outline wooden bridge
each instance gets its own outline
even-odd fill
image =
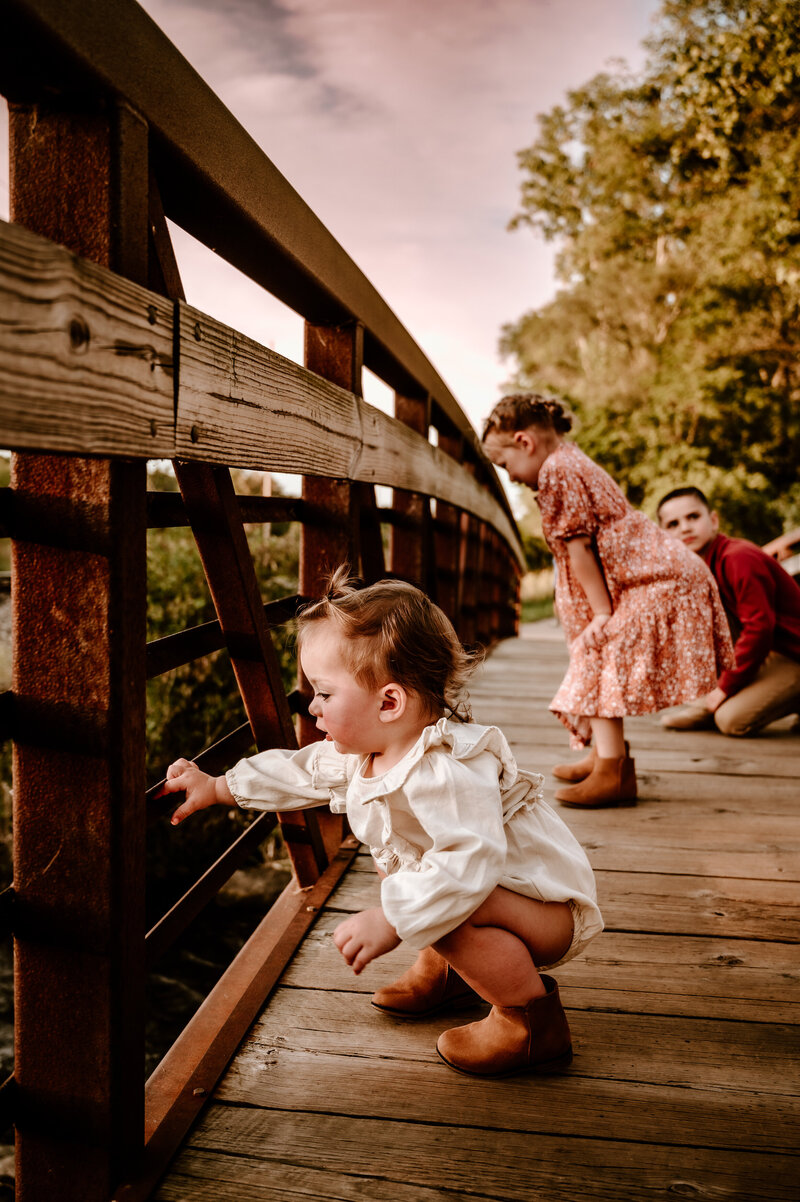
[[[505,1200],[560,1202],[692,1198],[749,1202],[798,1198],[800,924],[797,905],[800,847],[797,778],[800,746],[783,721],[756,739],[736,742],[710,732],[677,734],[648,716],[625,723],[637,760],[642,799],[634,810],[561,812],[592,858],[607,928],[582,956],[557,971],[575,1042],[576,1056],[566,1075],[481,1082],[452,1072],[436,1056],[436,1037],[447,1027],[480,1017],[486,1007],[418,1022],[392,1020],[369,1006],[369,994],[405,968],[412,958],[401,947],[354,978],[333,945],[330,933],[345,914],[378,903],[377,879],[368,855],[359,855],[310,931],[155,1196],[161,1202],[376,1198],[411,1202]],[[495,647],[473,691],[475,718],[503,727],[522,766],[544,773],[565,754],[565,735],[546,708],[567,663],[562,635],[555,624],[544,621]]]
[[[337,912],[361,906],[375,888],[369,866],[337,818],[299,813],[280,821],[294,877],[145,1084],[143,1072],[147,975],[238,867],[276,829],[273,815],[254,820],[193,886],[146,930],[146,842],[165,814],[145,780],[146,682],[217,651],[228,656],[241,694],[242,720],[212,747],[184,748],[215,772],[250,749],[313,739],[303,678],[285,688],[273,639],[339,561],[357,565],[368,582],[390,572],[421,584],[450,614],[464,643],[494,648],[476,691],[476,718],[504,726],[526,767],[547,770],[566,742],[545,708],[565,659],[558,630],[518,633],[519,538],[504,494],[456,400],[391,310],[285,180],[133,0],[6,0],[0,49],[0,87],[10,102],[11,222],[0,229],[0,446],[14,451],[11,487],[0,494],[0,520],[12,542],[13,688],[0,699],[4,735],[14,743],[14,879],[0,912],[15,941],[16,1066],[0,1093],[4,1118],[16,1125],[18,1202],[121,1202],[165,1198],[500,1198],[792,1197],[797,1174],[790,1049],[796,1003],[796,738],[782,729],[742,745],[704,735],[669,736],[651,719],[630,724],[646,798],[637,810],[568,816],[597,866],[609,931],[560,974],[579,1052],[571,1073],[553,1080],[488,1083],[459,1078],[433,1057],[434,1024],[401,1027],[370,1011],[367,993],[404,966],[400,950],[355,980],[330,948]],[[305,364],[290,363],[187,304],[170,242],[168,217],[247,274],[305,320]],[[191,529],[217,613],[214,620],[147,643],[147,531],[183,526]],[[302,527],[297,592],[263,601],[244,527],[274,521]],[[236,495],[231,468],[302,475],[301,498]],[[361,395],[365,367],[395,392],[395,417],[377,412]],[[181,494],[147,491],[147,461],[171,459]],[[392,501],[379,505],[374,486],[388,486]]]

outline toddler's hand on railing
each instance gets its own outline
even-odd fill
[[[170,765],[167,771],[167,778],[158,795],[160,797],[170,793],[186,792],[186,800],[172,813],[171,824],[177,825],[192,813],[216,804],[234,805],[235,801],[227,785],[225,776],[215,777],[203,772],[191,760],[179,759]]]

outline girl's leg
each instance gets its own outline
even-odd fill
[[[498,1006],[524,1006],[533,999],[545,995],[545,989],[536,967],[558,961],[568,948],[573,937],[573,915],[567,903],[547,903],[532,899],[498,886],[489,897],[464,923],[433,945],[464,980],[487,1001]]]
[[[624,735],[623,718],[590,717],[590,723],[597,756],[604,759],[614,759],[623,758],[626,753]]]

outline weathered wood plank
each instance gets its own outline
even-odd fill
[[[450,457],[439,451],[408,426],[367,404],[359,397],[284,358],[183,303],[179,307],[181,359],[176,438],[176,455],[269,470],[326,476],[398,487],[438,497],[491,522],[511,545],[517,547],[516,532],[495,499]]]
[[[0,324],[0,443],[5,448],[79,452],[85,454],[149,457],[165,454],[173,444],[173,376],[172,303],[121,277],[15,225],[0,222],[0,296],[3,314]]]
[[[584,841],[595,868],[599,902],[607,927],[624,930],[690,935],[695,934],[800,942],[800,908],[797,904],[797,879],[776,881],[640,871],[622,871],[604,870],[598,867],[596,849]],[[348,873],[331,900],[331,907],[355,912],[378,903],[375,880],[368,872]],[[608,843],[609,857],[617,864],[626,858],[618,848],[614,855],[613,842]],[[647,865],[650,853],[644,841],[637,851],[642,865]],[[673,863],[681,857],[670,849],[669,856]]]
[[[430,1198],[465,1199],[500,1198],[524,1202],[632,1202],[677,1195],[737,1202],[792,1200],[797,1163],[792,1157],[735,1150],[725,1151],[628,1143],[618,1137],[598,1140],[529,1135],[507,1130],[470,1130],[468,1139],[457,1125],[387,1122],[320,1114],[301,1114],[214,1105],[175,1165],[175,1176],[156,1194],[157,1202],[208,1199],[212,1182],[214,1200],[234,1202],[251,1198],[351,1198],[378,1197],[425,1202]]]
[[[800,1097],[800,1027],[790,1024],[745,1023],[659,1015],[621,1015],[604,1011],[570,1010],[569,1015],[576,1055],[571,1075],[701,1089],[752,1090],[777,1096]],[[320,989],[277,989],[271,1000],[268,1012],[258,1019],[238,1054],[239,1076],[258,1075],[266,1062],[286,1052],[326,1053],[333,1049],[345,1056],[428,1061],[440,1031],[483,1016],[489,1007],[474,1004],[457,1017],[447,1016],[412,1022],[392,1019],[375,1011],[363,997],[354,1005],[352,993]]]
[[[355,396],[179,301],[173,303],[20,228],[0,222],[0,294],[4,315],[0,328],[0,443],[6,447],[130,457],[199,459],[210,463],[343,478],[400,487],[442,499],[491,523],[523,563],[518,535],[503,505],[466,470],[403,423],[384,414]],[[178,320],[178,353],[173,363],[173,321]],[[174,395],[179,399],[175,426]]]
[[[251,1059],[247,1049],[240,1053],[216,1093],[218,1100],[253,1106],[328,1113],[427,1123],[433,1113],[444,1123],[456,1122],[464,1128],[511,1125],[518,1131],[601,1138],[620,1131],[633,1141],[725,1148],[744,1146],[755,1150],[790,1152],[796,1148],[797,1100],[747,1090],[686,1088],[680,1085],[657,1085],[631,1080],[606,1080],[580,1075],[580,1060],[571,1073],[556,1077],[516,1078],[494,1081],[466,1078],[449,1070],[438,1058],[432,1044],[427,1059],[407,1060],[399,1058],[400,1040],[393,1039],[389,1057],[286,1050],[275,1041]],[[692,1044],[684,1045],[682,1063],[692,1057]],[[639,1048],[630,1048],[631,1059],[637,1059]]]
[[[795,945],[738,939],[622,933],[607,930],[580,956],[555,971],[569,1007],[621,1011],[771,1022],[800,1023],[800,959]],[[416,954],[403,947],[376,961],[356,978],[337,952],[330,936],[344,914],[329,912],[320,917],[281,979],[286,986],[370,993],[398,977],[412,962]]]

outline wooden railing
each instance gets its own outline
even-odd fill
[[[17,1125],[17,1199],[93,1202],[146,1198],[355,848],[338,818],[302,812],[280,820],[294,878],[146,1084],[143,1079],[145,972],[275,824],[270,815],[257,819],[148,934],[145,929],[145,836],[164,808],[144,786],[146,680],[224,646],[233,666],[248,722],[196,757],[216,771],[252,747],[291,746],[316,736],[305,715],[304,682],[286,696],[272,636],[337,563],[350,562],[368,582],[389,572],[420,584],[446,609],[465,643],[486,645],[515,631],[522,552],[505,496],[466,419],[437,373],[360,271],[170,43],[132,0],[9,0],[4,9],[0,85],[10,104],[11,224],[0,227],[0,445],[14,451],[11,486],[2,496],[2,523],[12,541],[13,687],[0,701],[5,736],[14,739],[14,880],[0,915],[15,937],[16,1048],[14,1078],[0,1091],[0,1104]],[[285,360],[186,304],[165,217],[175,220],[305,319],[305,367]],[[146,541],[148,527],[190,525],[218,615],[213,622],[146,644]],[[263,603],[242,522],[300,522],[300,572],[296,595]],[[302,474],[301,498],[237,497],[231,467]],[[395,392],[395,418],[363,402],[361,380],[366,365]],[[147,493],[146,464],[152,459],[172,459],[181,495]],[[392,505],[378,507],[374,485],[392,487]]]

